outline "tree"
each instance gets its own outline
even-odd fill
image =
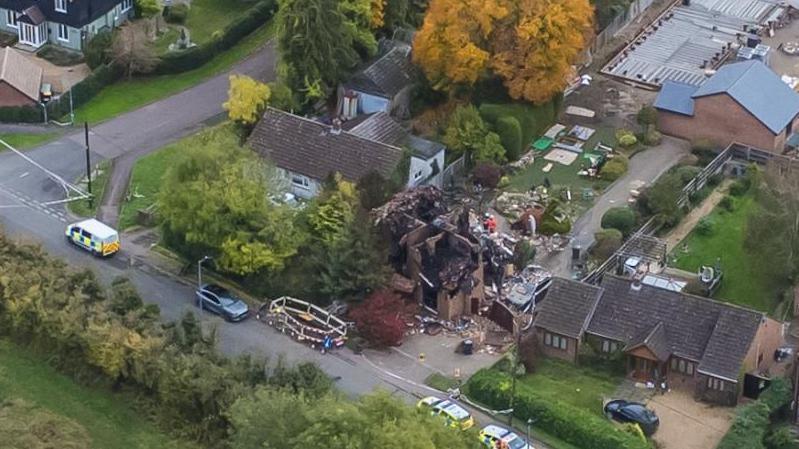
[[[539,104],[547,102],[563,91],[573,70],[572,65],[586,44],[586,37],[590,31],[593,12],[588,0],[457,0],[432,0],[421,29],[416,35],[414,45],[414,59],[421,67],[435,89],[449,91],[458,86],[472,86],[481,78],[497,77],[502,80],[510,96],[515,99],[522,99]]]
[[[496,164],[489,162],[479,162],[472,171],[472,178],[475,183],[479,184],[483,187],[489,189],[493,189],[498,186],[501,176],[501,169]]]
[[[281,270],[286,260],[294,255],[302,241],[302,236],[294,226],[294,211],[287,206],[273,204],[266,195],[277,191],[269,170],[252,152],[239,147],[235,135],[222,128],[217,128],[203,135],[199,146],[188,152],[166,172],[158,198],[159,212],[167,235],[174,237],[180,249],[193,258],[208,254],[214,256],[222,269],[240,275],[249,275],[265,269]]]
[[[359,193],[359,199],[362,207],[366,210],[371,210],[385,204],[391,196],[396,190],[392,184],[387,180],[377,171],[370,171],[359,180],[357,184],[357,189]]]
[[[371,5],[370,28],[374,30],[381,28],[385,23],[385,8],[387,0],[371,0]]]
[[[374,12],[376,9],[375,0],[341,0],[339,6],[346,19],[346,26],[352,40],[355,49],[365,58],[369,58],[375,55],[377,51],[377,42],[372,32],[375,28],[373,25],[375,18]]]
[[[246,125],[251,125],[257,122],[260,116],[263,112],[271,96],[271,92],[269,86],[244,75],[232,75],[229,77],[230,85],[228,96],[228,101],[223,104],[223,108],[227,111],[230,119]]]
[[[620,248],[623,242],[623,235],[618,229],[613,228],[603,229],[594,234],[595,243],[591,250],[591,254],[598,260],[606,260]]]
[[[152,20],[155,24],[155,30],[156,34],[160,32],[159,27],[159,18],[163,9],[163,6],[161,0],[135,0],[136,9],[141,17]]]
[[[657,111],[654,107],[646,105],[641,108],[637,114],[636,118],[638,123],[643,126],[645,131],[650,126],[656,124],[657,120]]]
[[[113,41],[113,34],[109,31],[103,31],[98,33],[88,41],[84,49],[84,53],[87,65],[93,70],[102,65],[111,61],[111,55],[110,51]]]
[[[114,36],[112,44],[109,52],[113,63],[123,69],[125,75],[129,78],[134,74],[143,74],[151,72],[158,62],[158,58],[150,41],[145,35],[143,31],[136,27],[131,25],[124,25],[118,29]]]
[[[682,189],[684,185],[678,173],[672,172],[664,175],[642,194],[639,199],[639,203],[642,208],[643,215],[655,215],[662,221],[665,226],[670,227],[676,225],[683,216],[683,212],[677,203],[682,193]]]
[[[497,119],[496,126],[497,134],[500,136],[501,142],[506,152],[507,159],[511,161],[515,161],[521,156],[523,148],[521,125],[516,117],[508,116],[504,116]]]
[[[466,155],[468,160],[475,162],[483,161],[500,163],[505,162],[505,151],[500,142],[499,136],[495,133],[489,131],[487,126],[474,106],[470,105],[458,107],[451,116],[443,138],[444,142],[455,156]]]
[[[635,228],[636,220],[635,212],[630,208],[625,206],[623,207],[615,207],[608,210],[604,213],[601,219],[601,227],[607,229],[617,229],[625,236],[630,235]]]
[[[333,88],[360,61],[353,47],[353,33],[348,24],[348,20],[342,11],[337,0],[281,0],[278,16],[278,47],[283,65],[282,77],[293,92],[303,93],[305,98],[319,96]]]
[[[397,346],[401,344],[406,328],[403,318],[405,311],[404,301],[394,293],[386,290],[381,290],[372,294],[350,312],[350,316],[354,321],[358,330],[364,338],[375,346],[382,347]]]

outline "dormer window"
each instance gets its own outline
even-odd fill
[[[55,11],[65,13],[67,12],[67,0],[54,0],[55,4]]]

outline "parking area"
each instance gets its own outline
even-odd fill
[[[716,447],[729,428],[734,414],[734,408],[717,406],[696,401],[690,393],[682,390],[673,390],[663,395],[655,395],[647,402],[648,407],[654,410],[660,419],[660,426],[653,438],[661,449],[704,449]]]

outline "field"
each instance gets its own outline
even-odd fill
[[[129,406],[134,399],[125,395],[112,393],[103,388],[85,387],[58,373],[40,357],[6,340],[0,339],[0,447],[35,449],[55,448],[64,449],[171,449],[194,448],[190,444],[176,441],[164,434],[142,415]]]
[[[747,217],[755,205],[754,198],[750,195],[739,198],[733,198],[735,206],[734,210],[730,212],[718,207],[706,218],[713,223],[710,235],[701,235],[695,230],[672,251],[672,265],[678,268],[696,273],[702,265],[715,266],[718,257],[724,275],[721,286],[715,296],[718,299],[741,305],[748,306],[764,312],[773,312],[782,286],[771,284],[761,271],[750,265],[744,246],[744,234]]]

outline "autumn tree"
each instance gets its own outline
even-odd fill
[[[143,31],[139,28],[132,25],[127,25],[119,28],[114,35],[111,47],[109,53],[114,64],[121,67],[125,75],[129,78],[136,74],[143,74],[151,72],[158,62],[158,58],[152,44]]]
[[[350,316],[354,321],[359,332],[366,340],[375,345],[381,347],[398,346],[403,339],[406,327],[403,318],[405,307],[403,300],[391,291],[381,290],[372,294],[350,312]]]
[[[434,89],[450,91],[457,85],[472,86],[478,79],[495,76],[501,79],[511,97],[539,104],[548,101],[565,88],[575,60],[586,44],[585,38],[591,27],[592,10],[588,0],[518,0],[432,0],[423,25],[415,37],[414,60],[421,66]]]
[[[271,92],[269,86],[244,75],[232,75],[229,77],[230,85],[228,95],[228,101],[223,104],[223,108],[227,111],[230,119],[245,125],[251,125],[257,122],[259,117],[263,112],[271,96]]]

